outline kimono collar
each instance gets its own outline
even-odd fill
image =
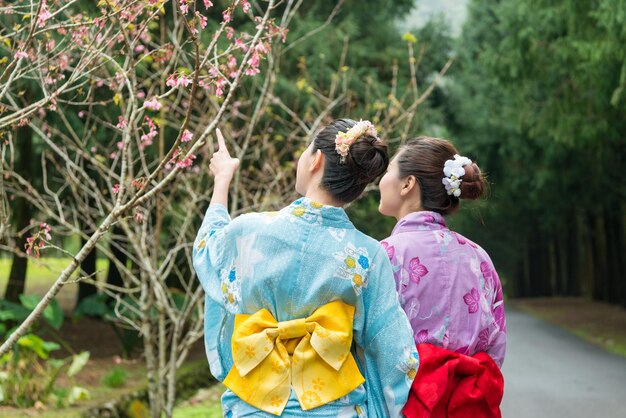
[[[326,226],[340,228],[354,228],[347,215],[343,209],[338,207],[323,204],[312,200],[306,197],[301,197],[292,203],[282,211],[287,211],[289,215],[294,216],[310,223],[315,223]]]
[[[398,221],[398,222],[394,228],[391,235],[394,235],[402,232],[427,230],[427,231],[447,229],[445,221],[442,215],[431,211],[419,211],[410,213]]]

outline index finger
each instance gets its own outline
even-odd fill
[[[225,140],[219,128],[216,129],[216,134],[218,142],[218,151],[223,151],[228,152],[226,145]]]

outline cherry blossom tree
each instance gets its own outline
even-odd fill
[[[300,115],[275,90],[280,58],[302,39],[287,39],[288,30],[303,0],[233,1],[225,3],[185,0],[100,0],[96,5],[80,0],[19,0],[0,3],[0,249],[36,258],[43,252],[64,254],[71,260],[30,316],[1,344],[0,355],[6,353],[35,321],[64,285],[78,281],[92,283],[115,300],[116,321],[141,334],[148,375],[151,416],[173,415],[176,369],[183,363],[192,344],[202,337],[202,292],[191,269],[191,244],[212,190],[206,163],[213,151],[212,135],[218,124],[230,142],[229,147],[242,163],[232,185],[231,214],[279,207],[294,195],[295,161],[314,133],[335,115],[351,115],[357,101],[349,88],[349,79],[355,75],[344,63],[350,47],[347,37],[331,84],[322,86],[305,79],[298,82],[299,94],[310,96],[316,115]],[[412,75],[409,87],[399,95],[395,76],[389,96],[373,93],[365,100],[386,105],[368,106],[367,115],[391,142],[404,142],[417,117],[417,111],[450,66],[450,60],[420,94],[414,75],[421,55],[413,50],[413,41],[408,40],[408,65],[395,65],[394,74],[402,70]],[[29,127],[38,140],[42,158],[31,163],[41,165],[42,179],[22,177],[15,169],[16,127]],[[91,274],[75,274],[85,257],[96,249],[120,270],[124,283],[119,286],[100,282]],[[11,198],[24,198],[36,209],[37,219],[18,240],[8,236]],[[81,236],[85,244],[75,253],[70,253],[59,243],[62,236]],[[324,25],[330,25],[344,1],[339,1]],[[129,262],[120,261],[114,253],[123,253]],[[317,35],[317,29],[304,38]]]

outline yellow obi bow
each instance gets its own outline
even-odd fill
[[[252,315],[236,314],[232,343],[233,366],[223,383],[241,399],[259,409],[275,415],[281,415],[290,396],[290,388],[293,387],[302,409],[309,410],[331,402],[348,394],[365,381],[350,351],[353,334],[354,307],[339,301],[334,301],[319,308],[308,318],[278,322],[267,309],[262,309]]]

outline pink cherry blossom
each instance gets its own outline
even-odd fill
[[[202,29],[206,28],[208,19],[207,18],[207,17],[202,15],[198,12],[196,12],[196,16],[198,20],[199,24]]]
[[[240,49],[244,51],[245,52],[247,52],[248,48],[244,43],[242,39],[239,38],[235,40],[234,45],[236,49]]]
[[[189,5],[187,4],[187,0],[179,0],[180,6],[180,8],[183,14],[187,14],[189,11]]]
[[[192,79],[184,75],[180,77],[179,77],[177,81],[177,85],[180,86],[186,87],[190,84],[192,83]]]
[[[145,185],[145,180],[142,176],[142,178],[134,179],[132,180],[131,185],[137,189],[143,189],[143,188]]]
[[[39,231],[44,234],[44,235],[47,240],[51,240],[51,234],[50,236],[51,227],[46,223],[41,223],[39,227],[43,230]]]
[[[175,74],[171,74],[166,81],[166,85],[170,87],[179,87],[181,86],[186,87],[190,84],[192,83],[192,79],[186,76],[187,75],[182,75],[179,77],[177,79]]]
[[[120,189],[120,184],[115,184],[112,189],[112,193],[114,194],[118,194]]]
[[[250,67],[246,70],[245,74],[251,76],[253,76],[260,73],[260,71],[258,68],[254,67]]]
[[[189,156],[183,159],[178,161],[176,165],[181,168],[186,168],[192,166],[193,162],[193,160],[197,157],[193,154],[190,154]]]
[[[149,100],[144,102],[144,106],[148,109],[156,111],[160,110],[162,106],[160,102],[158,101],[157,97],[153,97],[153,98]]]
[[[226,81],[224,78],[219,78],[216,82],[216,96],[221,97],[223,96],[223,89],[227,82]]]
[[[248,13],[251,7],[250,3],[247,1],[243,1],[242,4],[242,8],[244,12],[244,13]]]
[[[191,141],[193,134],[188,130],[186,128],[183,132],[181,139],[182,142],[187,142]]]
[[[204,0],[204,5],[206,9],[207,9],[213,6],[213,3],[212,2],[208,0]]]
[[[20,59],[24,58],[24,59],[28,58],[28,54],[24,51],[23,50],[19,50],[14,54],[14,58],[16,59]]]
[[[197,157],[193,154],[188,154],[190,155],[182,159],[183,155],[180,151],[180,147],[179,149],[175,150],[172,157],[170,161],[170,165],[175,163],[179,168],[186,168],[192,166],[193,162],[193,160]]]
[[[42,0],[42,2],[40,12],[37,18],[37,23],[38,27],[42,27],[45,26],[47,20],[52,16],[48,9],[48,7],[46,3],[46,0]]]
[[[263,42],[259,42],[255,47],[255,51],[263,54],[267,54],[269,51],[267,45]]]
[[[121,116],[119,116],[118,119],[118,124],[116,125],[119,129],[123,129],[127,127],[128,125],[128,123],[126,119]]]
[[[175,74],[170,74],[167,79],[166,81],[166,85],[169,87],[176,87],[176,81]]]

